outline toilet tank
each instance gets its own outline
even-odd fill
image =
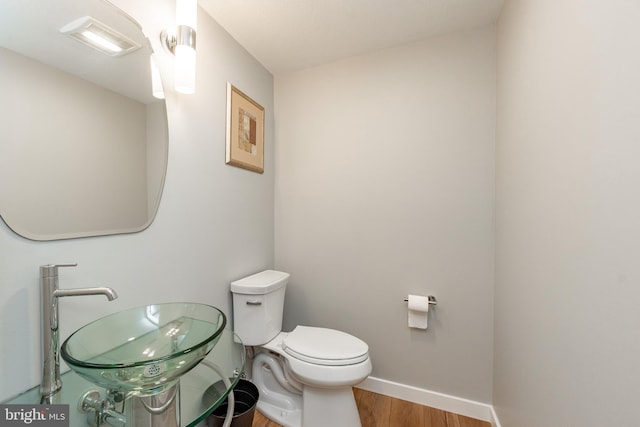
[[[258,346],[265,344],[275,337],[282,329],[283,309],[286,285],[290,276],[289,273],[271,270],[267,270],[230,283],[230,288],[233,295],[233,309],[234,331],[241,339],[245,345]]]

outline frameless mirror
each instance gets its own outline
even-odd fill
[[[145,229],[154,218],[163,188],[168,149],[168,134],[165,102],[153,97],[150,66],[151,47],[136,21],[104,0],[1,0],[0,5],[0,168],[0,216],[15,233],[32,240],[50,240],[135,232]],[[122,38],[117,44],[127,52],[107,54],[90,46],[86,39],[91,36],[81,32],[75,35],[62,33],[80,23],[96,26],[99,31],[111,31]]]

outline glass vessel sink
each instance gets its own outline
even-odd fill
[[[86,325],[75,332],[62,344],[61,355],[70,368],[88,381],[112,391],[136,394],[142,396],[159,393],[175,385],[180,377],[197,365],[215,346],[226,324],[226,317],[219,309],[208,305],[192,303],[168,303],[134,308],[104,317]]]

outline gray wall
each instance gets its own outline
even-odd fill
[[[500,18],[498,35],[497,222],[494,404],[503,427],[628,426],[637,425],[640,346],[639,334],[640,268],[640,160],[640,54],[640,8],[636,1],[560,1],[521,0],[507,1]]]
[[[108,285],[116,289],[120,297],[112,303],[101,297],[64,298],[60,302],[61,339],[65,338],[78,327],[105,314],[142,304],[171,301],[197,301],[218,306],[231,316],[229,281],[274,265],[273,178],[273,77],[209,17],[200,10],[198,34],[197,90],[195,95],[168,94],[170,144],[167,175],[163,196],[156,219],[146,231],[135,234],[51,242],[32,242],[16,235],[0,223],[0,353],[0,401],[41,382],[38,269],[41,264],[79,262],[78,268],[61,270],[61,286],[66,287]],[[266,108],[266,147],[265,173],[262,175],[225,165],[226,81],[230,81]],[[175,9],[172,0],[155,1],[152,9],[144,0],[118,0],[119,6],[141,22],[156,51],[164,75],[171,80],[173,59],[162,51],[157,40],[161,29],[173,23]]]
[[[337,328],[358,336],[369,343],[375,377],[485,402],[491,401],[493,298],[493,221],[495,109],[495,29],[483,28],[378,52],[276,77],[276,267],[292,274],[285,306],[285,329],[300,324]],[[427,332],[407,328],[407,307],[402,298],[410,294],[435,294],[439,302]]]

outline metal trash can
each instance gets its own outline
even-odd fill
[[[233,419],[230,425],[233,427],[251,427],[252,425],[256,407],[259,397],[259,392],[256,386],[251,381],[240,379],[233,390],[235,402],[233,415]],[[206,423],[207,427],[221,427],[225,420],[228,407],[228,401],[226,400],[206,418]]]

